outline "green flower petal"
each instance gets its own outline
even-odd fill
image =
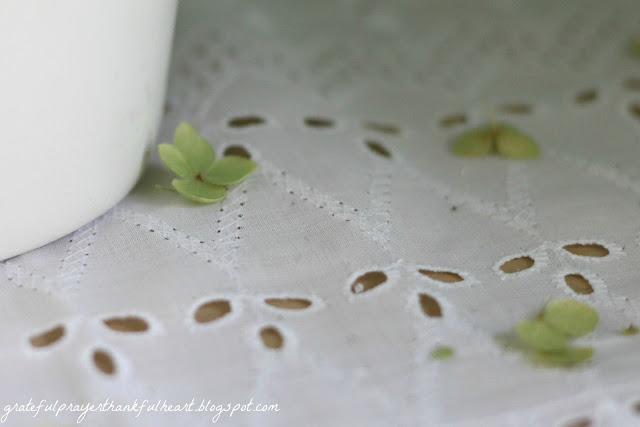
[[[201,173],[207,170],[215,160],[215,153],[209,142],[202,138],[198,131],[190,124],[186,122],[182,122],[176,129],[174,137],[174,145],[182,154],[187,161],[197,173]]]
[[[585,362],[592,358],[595,350],[591,347],[579,347],[567,347],[564,349],[557,351],[537,351],[532,357],[533,362],[544,366],[565,367],[570,367],[580,363]]]
[[[173,187],[182,195],[194,201],[201,203],[212,203],[223,199],[226,195],[226,189],[223,187],[189,179],[174,179],[172,182]]]
[[[593,331],[598,323],[598,314],[594,308],[571,299],[559,299],[549,303],[546,307],[543,315],[544,321],[552,327],[572,337],[580,337]]]
[[[457,137],[453,142],[452,151],[455,155],[467,157],[476,157],[489,154],[493,147],[496,130],[493,126],[483,126],[483,127],[472,129]]]
[[[245,158],[237,156],[226,156],[214,162],[208,170],[204,173],[203,178],[208,183],[219,185],[228,185],[237,183],[243,180],[253,172],[257,168],[257,163]]]
[[[195,171],[179,150],[172,145],[164,143],[158,145],[158,152],[160,157],[167,167],[179,176],[183,178],[193,177],[195,175]]]
[[[432,359],[440,360],[452,358],[454,355],[454,349],[448,346],[438,346],[432,350],[430,355]]]
[[[560,350],[566,347],[567,343],[567,339],[564,334],[554,329],[542,321],[532,320],[525,320],[520,322],[516,326],[516,331],[520,339],[535,350]]]
[[[535,158],[539,156],[540,151],[538,146],[534,140],[520,131],[512,127],[500,125],[496,141],[496,149],[499,155],[509,158],[522,159]]]

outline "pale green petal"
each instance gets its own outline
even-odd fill
[[[557,351],[539,351],[533,354],[532,357],[533,362],[544,366],[565,367],[570,367],[580,363],[586,362],[592,358],[594,351],[593,347],[579,347],[567,347],[564,349]]]
[[[201,203],[212,203],[223,199],[226,195],[226,189],[223,187],[189,179],[174,179],[172,182],[173,187],[182,195],[194,201]]]
[[[432,350],[430,355],[432,359],[440,360],[452,358],[455,354],[454,349],[448,346],[438,346]]]
[[[174,146],[182,153],[184,157],[199,174],[207,170],[215,160],[215,153],[209,142],[202,138],[198,131],[190,124],[186,122],[182,122],[176,129],[174,137]]]
[[[496,140],[496,149],[499,154],[507,158],[522,159],[535,158],[539,156],[540,152],[539,147],[533,139],[513,127],[501,125],[498,129],[498,134]]]
[[[160,157],[167,167],[179,176],[183,178],[186,178],[195,176],[195,171],[192,167],[186,160],[179,150],[172,145],[165,143],[158,145],[158,152]]]
[[[207,182],[218,185],[228,185],[237,183],[243,180],[251,174],[256,169],[257,165],[254,161],[238,156],[226,156],[213,163],[203,176],[203,179]]]
[[[580,337],[593,331],[598,323],[598,315],[596,310],[587,305],[571,299],[559,299],[549,303],[546,307],[543,315],[544,321],[554,328],[572,337]]]
[[[552,328],[544,322],[536,320],[526,320],[519,322],[516,326],[516,331],[519,337],[524,343],[537,350],[559,350],[565,348],[567,344],[567,339],[564,334]]]
[[[492,126],[483,126],[483,127],[472,129],[463,133],[453,141],[452,151],[455,155],[469,157],[476,157],[489,154],[493,148],[496,129]]]

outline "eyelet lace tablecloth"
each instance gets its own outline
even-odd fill
[[[170,182],[171,174],[154,156],[138,186],[115,208],[71,235],[42,248],[0,263],[1,404],[7,425],[74,424],[80,414],[72,411],[19,412],[14,403],[139,403],[194,404],[191,411],[89,411],[81,423],[99,426],[210,426],[215,412],[196,411],[202,405],[277,404],[279,411],[222,413],[217,423],[226,425],[621,426],[640,424],[640,337],[619,335],[620,328],[640,323],[640,64],[624,52],[628,37],[640,31],[640,8],[637,1],[385,1],[371,0],[293,1],[188,1],[181,3],[166,110],[159,141],[169,141],[178,122],[190,120],[220,153],[243,149],[261,166],[246,182],[231,188],[224,202],[202,207],[153,186]],[[602,319],[595,332],[582,340],[596,349],[593,361],[570,370],[533,367],[521,354],[505,351],[494,337],[511,330],[517,321],[536,313],[550,298],[570,297],[596,307]],[[450,140],[464,130],[493,120],[515,124],[541,145],[541,158],[519,162],[496,157],[465,159],[450,154]],[[455,348],[455,358],[435,361],[428,355],[438,344]],[[506,274],[500,266],[517,257],[530,268]],[[591,245],[590,257],[567,251],[575,244]]]

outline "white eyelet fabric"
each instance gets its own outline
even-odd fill
[[[640,5],[635,1],[412,1],[342,0],[312,1],[184,0],[180,5],[167,104],[159,142],[170,142],[174,128],[183,120],[191,122],[222,156],[226,149],[242,147],[260,166],[245,182],[231,187],[224,202],[200,206],[154,185],[170,185],[172,175],[155,154],[137,188],[107,214],[57,242],[0,263],[1,411],[8,405],[33,402],[99,403],[109,399],[121,405],[144,401],[194,405],[193,411],[89,412],[82,423],[99,426],[211,426],[214,412],[196,411],[201,402],[277,404],[280,411],[223,413],[217,422],[224,425],[631,426],[640,424],[640,335],[624,336],[619,330],[640,322],[640,62],[624,50],[630,37],[640,32]],[[601,319],[595,332],[577,341],[596,350],[592,361],[570,369],[534,367],[521,353],[505,350],[497,338],[556,298],[572,298],[595,307]],[[542,153],[538,159],[512,160],[500,157],[462,158],[451,154],[451,140],[467,129],[493,121],[515,125],[536,140]],[[68,411],[31,413],[9,412],[7,425],[75,423],[80,413]],[[449,360],[432,360],[430,351],[443,344],[456,350]],[[513,274],[504,263],[523,257],[529,267]]]

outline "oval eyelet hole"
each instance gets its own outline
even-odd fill
[[[380,271],[371,271],[373,272],[368,272],[360,276],[352,283],[351,288],[352,293],[363,293],[369,291],[386,282],[387,280],[387,276],[384,272]]]

